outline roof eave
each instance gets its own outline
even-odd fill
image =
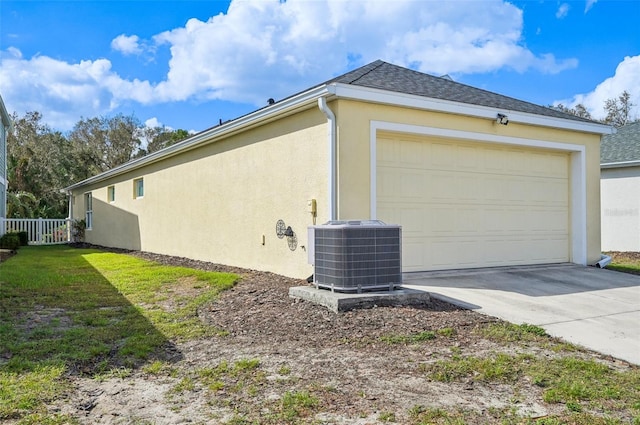
[[[13,123],[11,117],[8,112],[5,105],[1,95],[0,96],[0,119],[2,123],[2,125],[6,128],[7,132],[11,131],[13,127]]]
[[[339,83],[331,83],[332,90],[338,97],[364,101],[383,103],[393,105],[470,116],[495,120],[498,112],[508,115],[509,122],[593,133],[602,135],[607,134],[613,134],[615,131],[613,127],[593,122],[587,122],[546,116],[493,107],[482,106],[415,95],[405,93]]]
[[[292,111],[313,103],[321,96],[330,94],[326,85],[321,85],[266,107],[199,133],[176,144],[113,168],[104,172],[64,188],[62,190],[68,193],[78,188],[103,181],[136,169],[142,166],[151,164],[183,152],[211,143],[220,138],[254,125],[260,122],[271,119],[278,115]]]

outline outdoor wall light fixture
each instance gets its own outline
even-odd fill
[[[508,125],[509,121],[508,116],[504,114],[500,113],[497,114],[496,122],[499,124],[504,125]]]

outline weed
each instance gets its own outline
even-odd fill
[[[481,334],[490,340],[502,343],[508,342],[533,341],[537,341],[548,336],[546,332],[543,328],[525,323],[520,325],[504,322],[494,323],[480,329]]]
[[[36,414],[30,414],[20,419],[17,425],[79,425],[80,422],[75,418],[71,416],[67,415],[56,414],[52,415]]]
[[[261,362],[257,359],[240,359],[234,363],[233,372],[235,375],[243,373],[250,372],[258,368]]]
[[[132,375],[132,371],[130,368],[118,367],[120,368],[113,368],[104,372],[95,374],[93,377],[94,380],[101,382],[111,379],[115,378],[120,379],[124,379]]]
[[[452,425],[461,425],[465,424],[464,415],[461,413],[452,413],[440,408],[428,408],[424,406],[416,405],[409,410],[409,415],[412,424],[421,425],[443,424]]]
[[[455,329],[450,327],[446,327],[448,328],[444,328],[437,330],[437,334],[441,336],[448,337],[452,337],[456,335],[457,333]]]
[[[432,378],[438,381],[445,382],[450,382],[466,377],[472,376],[474,380],[481,381],[494,381],[513,382],[521,375],[522,371],[521,363],[530,361],[532,357],[527,355],[520,355],[515,357],[501,353],[497,353],[494,357],[488,358],[468,357],[442,361],[426,367],[427,371]]]
[[[394,413],[392,412],[382,411],[378,416],[378,420],[382,422],[396,422],[396,418]]]
[[[284,376],[288,375],[291,373],[291,369],[288,366],[284,365],[279,368],[277,373]]]
[[[160,375],[175,376],[177,371],[173,368],[167,363],[159,360],[157,360],[147,365],[143,366],[142,371],[147,374],[156,376]]]
[[[178,393],[179,394],[188,391],[193,391],[195,388],[195,383],[192,378],[188,377],[184,377],[172,388],[172,392],[174,393]]]
[[[318,399],[306,391],[297,391],[295,392],[286,392],[281,399],[280,408],[280,417],[286,421],[290,421],[297,418],[309,416],[314,408],[319,405]]]

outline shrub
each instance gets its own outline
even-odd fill
[[[22,246],[27,246],[29,241],[29,236],[27,231],[21,231],[16,233],[19,239],[21,247]]]
[[[86,226],[86,222],[83,218],[79,220],[74,220],[71,225],[72,227],[72,232],[73,242],[84,242]]]
[[[18,235],[14,233],[6,233],[0,237],[0,248],[4,249],[17,250],[20,246],[20,239]]]

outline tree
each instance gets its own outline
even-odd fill
[[[170,130],[165,127],[155,127],[153,128],[145,128],[144,133],[148,142],[146,150],[140,152],[143,154],[141,156],[160,150],[177,143],[189,137],[189,133],[185,130],[181,129],[174,130]]]
[[[79,166],[75,168],[76,180],[82,180],[99,173],[110,169],[127,162],[136,156],[141,146],[141,125],[135,117],[120,114],[113,117],[99,117],[87,119],[81,119],[75,126],[69,135],[69,139],[74,149],[74,154]]]
[[[616,127],[620,127],[634,121],[631,116],[631,111],[634,105],[631,100],[631,95],[625,90],[620,94],[618,98],[612,98],[605,101],[604,109],[607,114],[603,121],[605,123]]]
[[[10,202],[14,202],[13,216],[25,214],[39,216],[47,218],[61,218],[66,216],[67,203],[65,195],[59,189],[66,186],[71,182],[68,170],[71,150],[67,139],[59,132],[52,131],[49,127],[42,123],[42,115],[38,112],[27,112],[23,117],[13,116],[14,130],[7,139],[8,197]],[[36,199],[34,206],[30,200],[28,209],[22,208],[21,199],[27,199],[27,193]]]
[[[38,201],[32,193],[20,191],[18,192],[7,192],[7,218],[37,218]]]
[[[561,111],[567,113],[583,118],[588,119],[592,119],[592,117],[584,105],[578,104],[573,108],[569,108],[562,104],[560,104],[551,107]]]

